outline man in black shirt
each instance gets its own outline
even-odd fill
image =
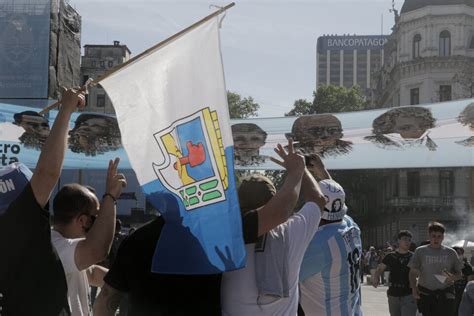
[[[159,217],[146,224],[124,239],[119,248],[116,258],[104,280],[105,284],[94,305],[94,315],[114,315],[122,297],[128,293],[129,307],[127,315],[132,316],[155,315],[221,315],[220,292],[221,274],[205,275],[171,275],[151,273],[151,264],[157,241],[160,236],[165,220]],[[258,220],[257,213],[252,212],[243,218],[244,238],[247,242],[255,242],[257,238]]]
[[[0,302],[2,316],[61,316],[70,314],[67,298],[67,285],[61,262],[51,243],[51,236],[49,214],[45,207],[59,178],[67,145],[67,133],[71,114],[78,108],[82,108],[85,104],[83,91],[68,90],[63,95],[62,104],[54,124],[41,152],[37,165],[30,182],[0,217],[0,253],[3,257],[0,261],[0,292],[3,296]]]
[[[390,270],[389,287],[387,292],[390,315],[393,316],[415,316],[417,307],[412,292],[409,282],[409,267],[407,266],[413,254],[413,253],[409,251],[412,236],[410,232],[406,230],[403,230],[398,233],[398,247],[396,251],[387,254],[384,258],[381,264],[379,264],[375,273],[375,278],[371,281],[374,287],[378,287],[379,277],[387,267]]]

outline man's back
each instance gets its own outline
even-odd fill
[[[360,308],[360,263],[362,250],[359,227],[348,215],[342,221],[329,224],[320,227],[307,249],[301,268],[300,278],[301,304],[306,315],[362,315]]]
[[[140,315],[220,315],[220,285],[221,275],[170,275],[156,274],[151,272],[152,257],[164,223],[163,219],[159,217],[136,231],[123,241],[118,251],[118,255],[109,272],[104,279],[106,283],[118,290],[129,293],[129,316]]]

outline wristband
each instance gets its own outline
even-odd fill
[[[110,193],[106,193],[102,196],[102,200],[103,199],[108,196],[109,197],[113,200],[116,205],[117,201],[115,197],[111,194]]]

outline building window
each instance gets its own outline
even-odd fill
[[[420,194],[420,176],[418,171],[414,171],[410,172],[407,172],[407,195],[410,197],[418,197]]]
[[[410,105],[418,105],[419,103],[419,88],[412,88],[414,89],[410,89]]]
[[[440,33],[439,44],[439,56],[450,56],[451,54],[451,37],[449,31],[443,31]]]
[[[113,67],[113,61],[108,61],[108,67]]]
[[[443,196],[452,196],[454,192],[454,178],[453,171],[445,170],[444,171],[440,171],[439,177],[440,181],[440,195]]]
[[[440,96],[439,94],[440,102],[453,100],[452,99],[452,95],[451,85],[440,85],[440,91],[439,89]]]
[[[100,66],[101,68],[105,68],[105,61],[100,61]]]
[[[421,36],[422,35],[418,34],[414,36],[413,41],[413,59],[416,59],[420,57],[420,52]]]
[[[105,95],[103,94],[98,94],[97,96],[96,105],[97,107],[101,107],[101,108],[105,107]]]
[[[96,67],[96,61],[92,61],[92,67]]]

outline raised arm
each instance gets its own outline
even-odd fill
[[[306,155],[305,158],[306,166],[307,168],[317,179],[319,181],[327,179],[332,179],[329,173],[325,167],[323,162],[319,155],[315,154],[310,154],[312,155]]]
[[[87,234],[86,239],[79,242],[76,249],[75,256],[75,260],[77,267],[81,270],[86,269],[95,264],[105,259],[110,249],[114,235],[116,219],[116,212],[115,201],[121,194],[122,188],[126,186],[126,180],[124,174],[117,173],[117,169],[120,159],[116,157],[115,161],[109,161],[109,165],[108,169],[105,194],[100,205],[99,213],[92,227]]]
[[[310,159],[308,162],[308,156],[305,157],[307,167],[303,176],[301,189],[301,193],[302,193],[306,202],[312,202],[316,203],[319,207],[321,211],[323,211],[326,203],[326,201],[318,183],[314,177],[312,173],[309,170],[313,165],[310,163],[317,158]],[[318,155],[311,155],[318,158],[323,168],[318,168],[318,170],[325,170],[328,177],[319,180],[327,179],[331,179],[331,178],[322,164],[322,163]]]
[[[43,147],[36,167],[31,180],[31,186],[36,199],[40,206],[44,207],[48,201],[53,190],[60,176],[67,145],[67,138],[71,114],[78,108],[83,108],[85,104],[84,92],[68,89],[63,95],[59,112],[52,127],[49,135]]]
[[[258,237],[264,234],[287,220],[289,216],[293,213],[299,194],[301,182],[305,167],[303,156],[296,153],[294,149],[292,140],[290,138],[288,145],[288,152],[284,149],[282,145],[278,144],[275,152],[284,160],[282,161],[270,158],[275,162],[281,165],[287,170],[288,174],[281,188],[270,200],[265,206],[257,210],[258,214]]]

